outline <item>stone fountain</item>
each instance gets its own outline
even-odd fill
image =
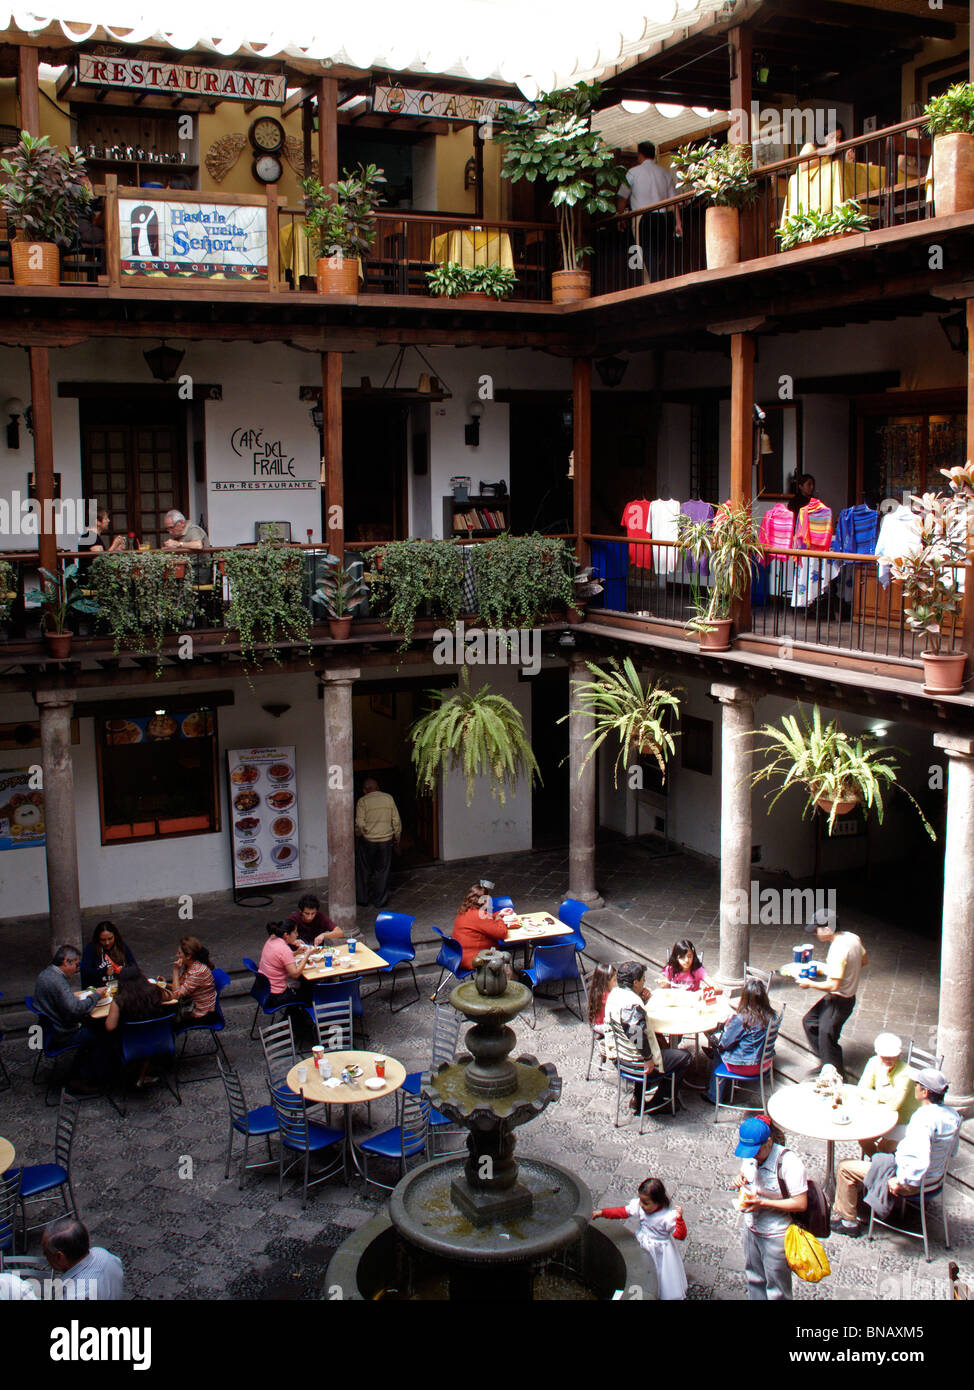
[[[409,1172],[392,1192],[387,1211],[352,1235],[334,1255],[327,1273],[327,1296],[349,1298],[403,1298],[504,1301],[540,1298],[606,1298],[622,1287],[633,1296],[655,1298],[655,1285],[634,1242],[621,1230],[608,1234],[591,1225],[592,1197],[586,1185],[570,1170],[544,1159],[515,1158],[515,1131],[560,1098],[562,1083],[554,1067],[526,1054],[510,1060],[518,1038],[509,1023],[533,1000],[529,988],[508,978],[509,954],[491,949],[476,957],[473,976],[454,989],[449,1000],[472,1024],[464,1040],[469,1051],[422,1078],[422,1091],[433,1107],[468,1130],[467,1156],[433,1160]],[[539,1274],[556,1262],[558,1274]]]

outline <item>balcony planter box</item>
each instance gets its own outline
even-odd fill
[[[57,660],[64,660],[69,656],[73,634],[69,632],[65,633],[56,633],[44,632],[45,643],[51,656]]]
[[[707,208],[705,218],[705,231],[706,261],[708,269],[724,268],[738,264],[740,259],[740,213],[738,207],[712,206]]]
[[[974,135],[964,132],[954,132],[934,136],[934,193],[936,216],[945,216],[974,208]]]
[[[574,302],[588,298],[591,291],[591,278],[589,270],[564,270],[552,272],[552,303],[565,303]]]
[[[953,695],[963,693],[966,662],[966,653],[954,653],[950,654],[923,652],[921,656],[924,672],[924,694]]]
[[[348,640],[351,630],[353,618],[350,616],[341,618],[329,618],[328,623],[330,635],[333,640],[340,641]]]
[[[358,260],[354,257],[343,256],[339,264],[333,264],[334,258],[321,258],[316,261],[316,282],[318,293],[325,295],[358,295]]]
[[[18,239],[11,242],[11,257],[13,280],[15,284],[29,286],[58,286],[60,282],[60,254],[58,246],[52,242],[32,242]]]
[[[714,652],[720,652],[729,650],[731,646],[731,638],[732,620],[728,619],[719,620],[712,619],[712,631],[703,631],[699,633],[699,649]]]

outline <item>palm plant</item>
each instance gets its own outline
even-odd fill
[[[702,633],[714,631],[716,623],[729,620],[733,603],[745,593],[750,586],[753,566],[763,555],[749,505],[724,504],[713,521],[693,522],[683,516],[678,519],[677,545],[681,552],[692,564],[693,573],[707,573],[708,598],[696,603],[694,616],[686,625],[687,631]]]
[[[883,790],[896,785],[915,807],[928,834],[935,840],[936,835],[914,798],[897,782],[898,765],[890,749],[875,747],[875,736],[863,733],[854,739],[841,730],[836,719],[823,726],[820,709],[815,705],[811,724],[799,705],[798,716],[785,715],[780,726],[768,724],[749,737],[764,741],[755,746],[774,756],[749,776],[752,788],[763,781],[781,783],[769,806],[769,813],[781,796],[793,786],[800,785],[808,791],[803,818],[816,808],[828,812],[828,834],[832,834],[837,815],[862,806],[867,814],[875,807],[880,824],[884,815]]]
[[[468,673],[465,668],[461,671],[459,687],[451,693],[435,690],[429,692],[435,704],[411,729],[412,761],[416,768],[418,788],[421,794],[431,794],[436,790],[440,773],[459,769],[465,780],[467,806],[471,804],[477,777],[488,776],[492,796],[504,806],[508,792],[513,793],[521,776],[526,776],[529,787],[542,778],[520,714],[508,698],[490,693],[487,684],[474,693],[470,693]]]
[[[657,681],[652,681],[645,690],[631,658],[625,657],[621,669],[615,658],[611,659],[611,670],[605,670],[590,662],[585,663],[596,679],[588,682],[573,682],[578,703],[594,718],[594,725],[584,738],[593,741],[579,769],[579,775],[604,742],[613,734],[617,735],[620,745],[614,768],[614,785],[618,787],[618,774],[631,752],[654,757],[665,779],[666,759],[675,751],[674,735],[669,731],[668,720],[679,717],[679,701],[677,693]],[[571,716],[564,715],[558,722],[563,722]]]

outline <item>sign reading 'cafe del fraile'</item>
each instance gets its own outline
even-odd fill
[[[195,66],[174,62],[79,54],[76,84],[176,95],[212,97],[224,100],[257,101],[263,104],[283,104],[287,92],[284,75]]]

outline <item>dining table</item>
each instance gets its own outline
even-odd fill
[[[312,1057],[306,1057],[289,1070],[286,1079],[287,1087],[310,1103],[341,1106],[344,1133],[343,1154],[346,1182],[350,1177],[353,1169],[364,1177],[364,1170],[354,1144],[353,1107],[360,1104],[368,1104],[398,1091],[404,1084],[407,1072],[401,1062],[385,1054],[363,1051],[327,1051],[325,1056],[332,1073],[331,1079],[322,1079]],[[361,1067],[362,1075],[347,1084],[341,1081],[342,1070],[354,1066]],[[376,1061],[385,1057],[385,1077],[381,1086],[365,1084],[377,1081]],[[299,1081],[299,1070],[306,1067],[306,1081]]]
[[[514,271],[514,262],[510,236],[505,232],[490,231],[477,227],[453,229],[435,236],[431,242],[429,259],[437,264],[457,263],[466,268],[495,265]]]
[[[0,1137],[0,1175],[13,1166],[16,1155],[15,1147],[7,1138]]]
[[[883,189],[887,181],[886,169],[879,165],[851,162],[839,156],[820,156],[800,164],[796,172],[789,177],[781,222],[801,209],[829,213],[849,199],[862,199]]]
[[[710,1002],[705,1001],[702,990],[693,991],[674,987],[653,989],[645,1005],[648,1022],[655,1033],[669,1037],[694,1036],[694,1061],[700,1060],[700,1037],[708,1035],[723,1025],[734,1012],[734,1006],[726,993],[720,993]],[[688,1080],[684,1083],[695,1089],[704,1088]]]
[[[842,1104],[836,1109],[832,1097],[825,1097],[815,1091],[815,1080],[779,1088],[767,1099],[767,1113],[780,1129],[800,1136],[826,1142],[826,1173],[823,1189],[830,1203],[834,1197],[836,1183],[835,1160],[835,1144],[841,1142],[854,1142],[881,1138],[890,1132],[900,1121],[895,1107],[880,1104],[863,1098],[855,1086],[846,1083],[841,1086]]]
[[[328,946],[318,947],[302,969],[302,977],[310,982],[337,981],[355,975],[365,974],[385,969],[389,965],[386,960],[361,942],[357,942],[356,951],[350,952],[347,943],[337,943],[332,949],[332,964],[329,968],[323,963]]]
[[[548,912],[540,911],[531,913],[517,914],[509,920],[512,924],[504,941],[503,945],[538,945],[572,933],[574,928],[565,924]]]
[[[93,1020],[102,1020],[106,1018],[110,1010],[111,1004],[114,996],[110,995],[99,1001],[89,1013],[89,1018]],[[163,994],[168,994],[168,985],[165,979],[156,979],[148,976],[150,983],[156,984]],[[91,990],[74,991],[77,998],[84,998],[90,995]],[[174,1008],[177,1000],[172,1000]]]

